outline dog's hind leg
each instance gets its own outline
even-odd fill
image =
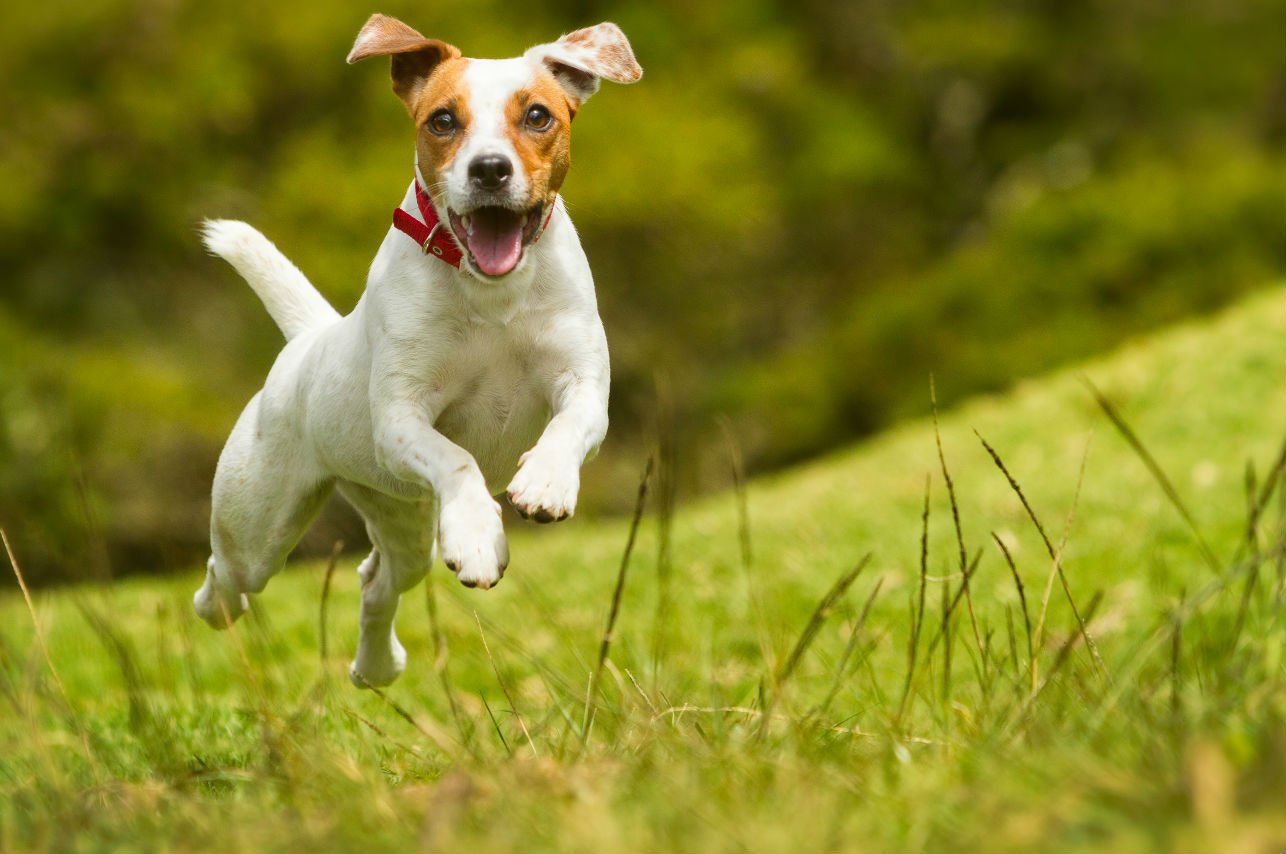
[[[358,569],[361,586],[360,624],[358,647],[349,672],[351,681],[358,687],[383,686],[392,683],[405,668],[406,652],[397,638],[394,623],[400,596],[423,579],[431,564],[437,506],[433,499],[400,500],[351,483],[340,482],[338,490],[362,516],[374,549]]]
[[[242,414],[221,455],[215,476],[212,502],[211,553],[204,582],[193,598],[196,612],[215,628],[226,628],[248,608],[247,593],[259,593],[282,565],[324,502],[333,485],[310,460],[304,459],[296,441],[285,432],[262,431],[259,416],[259,397],[255,397]]]

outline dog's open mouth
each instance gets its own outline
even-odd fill
[[[449,209],[450,224],[457,240],[467,251],[474,266],[486,276],[497,277],[506,275],[518,265],[525,247],[535,239],[541,222],[541,205],[526,211],[516,211],[502,206],[483,206],[462,214]]]

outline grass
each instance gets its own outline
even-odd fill
[[[218,635],[194,619],[189,602],[200,573],[37,594],[32,612],[18,594],[0,600],[0,849],[29,851],[114,850],[849,851],[1281,851],[1286,848],[1286,499],[1277,462],[1286,424],[1286,295],[1275,292],[1084,366],[889,432],[869,443],[676,510],[668,502],[668,452],[650,477],[642,523],[581,521],[515,533],[506,582],[488,594],[463,589],[441,570],[403,601],[398,630],[412,657],[408,672],[389,690],[357,692],[343,675],[357,632],[356,558],[294,567],[277,577],[234,631]]]

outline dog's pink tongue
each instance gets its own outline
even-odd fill
[[[470,252],[481,271],[490,276],[502,276],[513,270],[521,257],[523,229],[523,219],[519,215],[504,209],[483,209],[475,212],[466,238]]]

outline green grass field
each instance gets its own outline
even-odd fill
[[[511,527],[513,562],[503,584],[488,594],[463,589],[441,568],[403,601],[398,630],[412,657],[406,675],[384,693],[354,690],[344,675],[356,636],[356,557],[340,560],[323,613],[324,564],[296,565],[275,579],[234,632],[214,633],[194,618],[189,601],[201,573],[36,594],[34,618],[18,594],[0,599],[0,847],[5,850],[822,851],[1286,851],[1286,636],[1283,548],[1286,515],[1277,460],[1286,434],[1286,294],[1278,291],[1067,372],[941,414],[941,463],[926,392],[925,417],[850,450],[680,509],[668,523],[650,501],[637,538],[600,680],[593,681],[629,529],[628,521]],[[1139,453],[1095,401],[1086,378],[1111,401],[1146,450]],[[1040,521],[1040,530],[979,437],[994,448]]]

